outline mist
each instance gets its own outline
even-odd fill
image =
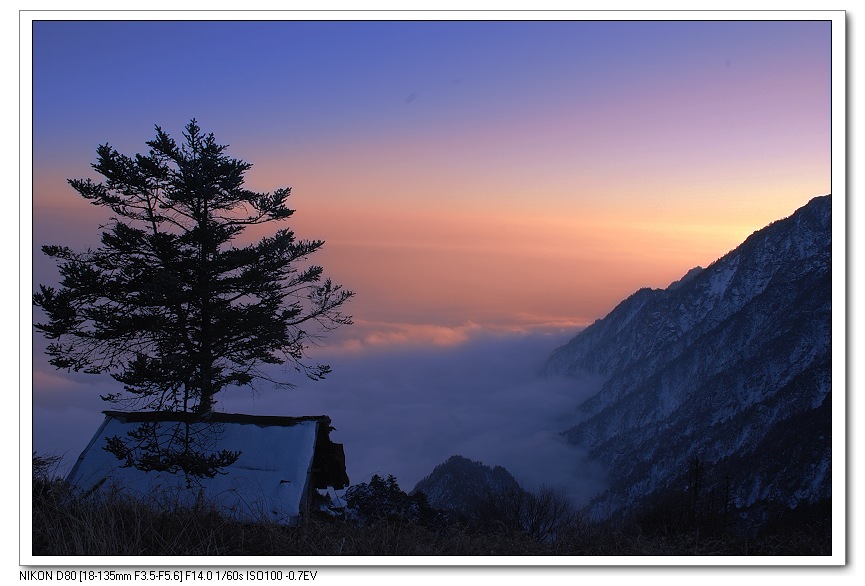
[[[544,333],[502,333],[473,328],[446,345],[429,343],[381,343],[318,349],[312,359],[330,364],[334,371],[323,381],[309,381],[283,366],[274,368],[274,377],[293,380],[296,388],[230,388],[217,396],[217,411],[282,416],[327,415],[333,420],[332,440],[344,445],[347,469],[352,485],[369,481],[372,475],[394,475],[406,492],[451,455],[460,455],[490,466],[504,465],[526,489],[534,490],[544,485],[563,491],[578,506],[603,489],[604,471],[577,448],[566,443],[559,433],[579,421],[578,404],[597,391],[601,381],[588,382],[540,374],[548,354],[570,336]],[[68,470],[87,445],[103,419],[101,411],[112,407],[98,398],[115,384],[108,376],[60,374],[38,363],[34,371],[34,448],[38,453],[63,456],[62,473]]]
[[[604,470],[588,461],[584,452],[564,442],[559,433],[578,422],[578,404],[599,389],[600,381],[588,383],[562,377],[543,377],[540,372],[548,355],[566,339],[548,334],[503,334],[476,330],[468,340],[453,345],[406,347],[387,345],[318,358],[329,362],[335,371],[326,379],[289,390],[263,392],[253,399],[241,390],[222,398],[221,408],[228,412],[291,415],[329,415],[333,423],[332,440],[344,444],[348,473],[352,484],[369,481],[372,475],[394,475],[406,492],[451,455],[462,455],[490,466],[501,465],[508,469],[525,488],[534,490],[544,485],[564,491],[579,505],[603,488]]]

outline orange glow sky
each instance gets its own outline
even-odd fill
[[[813,197],[830,192],[829,22],[685,22],[197,23],[42,22],[34,25],[34,248],[48,241],[78,245],[95,242],[97,225],[106,218],[80,200],[64,180],[88,175],[96,145],[106,141],[127,154],[143,151],[156,123],[176,136],[191,116],[230,147],[230,154],[253,163],[248,186],[261,191],[291,185],[296,213],[291,225],[301,237],[325,239],[325,249],[314,258],[335,281],[358,293],[350,308],[358,325],[338,338],[350,346],[407,340],[455,343],[476,329],[572,331],[601,317],[639,287],[665,287],[695,265],[706,266],[770,222],[788,215]],[[198,65],[191,76],[150,40],[163,36]],[[34,282],[49,280],[52,268],[35,253]],[[147,76],[163,78],[166,91],[136,83]],[[114,65],[132,59],[142,64],[135,76]],[[224,41],[213,54],[199,48],[214,37]]]

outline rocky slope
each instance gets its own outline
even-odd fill
[[[611,485],[594,503],[592,509],[599,517],[637,506],[651,496],[678,490],[687,482],[695,461],[700,463],[702,490],[722,491],[731,504],[743,510],[771,506],[790,507],[831,497],[831,195],[814,198],[791,216],[752,234],[743,244],[704,269],[697,267],[664,290],[641,289],[551,355],[546,367],[547,373],[580,376],[589,373],[607,377],[601,391],[580,405],[583,421],[564,433],[571,442],[590,448],[592,455],[609,466]]]
[[[427,496],[429,504],[436,509],[461,513],[467,513],[491,493],[500,493],[522,490],[512,475],[504,468],[500,466],[491,467],[458,455],[455,455],[436,467],[429,475],[418,482],[411,493],[422,492]]]

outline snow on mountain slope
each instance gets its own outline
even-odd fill
[[[814,199],[791,216],[752,234],[742,245],[704,269],[696,268],[664,290],[641,289],[551,355],[545,372],[578,376],[588,373],[608,377],[601,390],[579,407],[585,419],[564,433],[570,442],[589,448],[593,456],[611,467],[612,485],[595,503],[594,510],[600,515],[621,510],[680,481],[695,457],[704,463],[717,481],[729,482],[733,500],[739,508],[767,502],[789,505],[831,497],[831,408],[831,303],[831,195]],[[800,427],[810,421],[822,423],[807,433]],[[812,445],[802,446],[805,437]]]

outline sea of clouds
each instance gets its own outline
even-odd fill
[[[374,475],[394,475],[402,488],[407,491],[451,455],[461,455],[491,466],[500,465],[508,469],[526,489],[536,489],[544,485],[564,491],[579,505],[604,488],[604,469],[587,459],[585,452],[564,442],[560,432],[575,424],[579,417],[578,404],[599,389],[599,381],[581,382],[566,377],[545,377],[540,372],[551,350],[567,340],[567,335],[542,333],[491,332],[475,326],[445,344],[386,342],[316,350],[313,359],[329,363],[334,371],[323,381],[310,381],[280,366],[273,371],[276,377],[290,377],[296,388],[279,389],[262,385],[255,393],[246,388],[229,389],[218,396],[217,410],[232,413],[291,416],[328,414],[335,428],[330,438],[344,445],[348,473],[352,484],[367,482]],[[102,420],[101,410],[112,408],[97,397],[112,383],[107,377],[81,376],[70,377],[38,367],[34,372],[34,450],[64,456],[64,465],[69,467],[86,446]]]

